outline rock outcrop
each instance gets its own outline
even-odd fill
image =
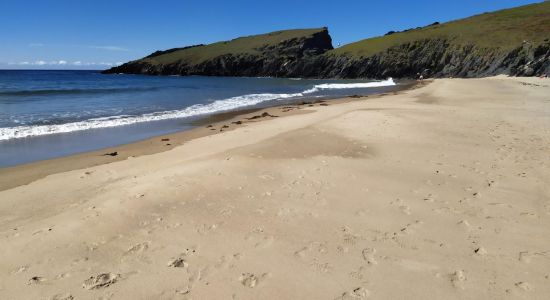
[[[402,31],[392,31],[382,37],[368,39],[333,49],[332,40],[327,28],[288,30],[240,38],[224,42],[158,51],[144,58],[109,69],[104,73],[124,73],[158,75],[254,76],[321,78],[360,78],[415,77],[418,73],[433,77],[478,77],[505,74],[515,76],[529,76],[550,75],[550,2],[545,2],[476,16],[443,24],[436,22],[430,25]]]
[[[218,76],[262,76],[285,77],[292,73],[296,65],[319,56],[332,49],[332,41],[327,28],[323,28],[317,31],[307,35],[280,40],[276,43],[264,43],[245,51],[232,49],[231,41],[227,42],[227,53],[215,56],[205,60],[195,61],[191,55],[187,55],[185,50],[194,48],[195,51],[210,51],[209,46],[201,45],[193,47],[178,48],[165,51],[158,51],[141,60],[130,62],[108,70],[103,73],[123,73],[157,75],[195,75]],[[180,51],[181,58],[168,63],[157,62],[155,58]],[[262,35],[254,38],[261,39]]]
[[[323,55],[308,61],[302,61],[288,76],[294,77],[345,78],[384,78],[393,77],[397,78],[414,77],[419,73],[430,77],[482,77],[503,74],[514,76],[537,76],[545,74],[550,75],[550,40],[538,45],[526,42],[511,51],[506,52],[499,49],[481,49],[473,45],[457,47],[450,44],[446,39],[434,39],[414,42],[392,47],[381,53],[368,57],[355,57],[343,55]]]

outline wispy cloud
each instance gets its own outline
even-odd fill
[[[119,62],[114,63],[108,62],[93,62],[73,61],[71,62],[64,60],[48,61],[40,60],[32,61],[10,62],[6,64],[16,66],[104,66],[108,67],[121,65],[123,63]]]
[[[33,48],[42,47],[66,47],[85,48],[101,50],[110,51],[118,51],[127,52],[131,50],[125,47],[112,45],[89,45],[67,44],[56,44],[34,43],[29,43],[28,46]]]
[[[89,48],[97,49],[101,50],[114,51],[122,51],[126,52],[131,50],[128,49],[123,47],[115,46],[89,46]]]

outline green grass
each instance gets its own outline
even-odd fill
[[[550,37],[550,2],[539,3],[475,16],[447,23],[390,35],[362,40],[327,52],[328,55],[372,56],[394,46],[420,40],[442,38],[449,40],[452,45],[475,45],[480,48],[510,50],[519,46],[525,40],[535,43],[539,43]]]
[[[360,57],[368,57],[382,52],[392,47],[416,41],[439,38],[447,40],[453,46],[475,45],[478,51],[491,51],[495,49],[502,51],[509,51],[521,45],[524,40],[537,44],[550,38],[550,1],[540,3],[479,15],[464,19],[380,37],[371,38],[352,43],[339,48],[328,51],[325,55],[344,55]],[[165,65],[181,62],[192,64],[199,64],[223,55],[231,54],[235,55],[244,54],[260,54],[259,48],[278,44],[286,40],[310,36],[325,29],[317,28],[315,29],[301,29],[277,31],[265,34],[249,36],[192,48],[179,50],[139,60],[154,65],[161,64]]]
[[[142,61],[148,62],[154,64],[168,64],[181,61],[197,64],[222,55],[231,54],[259,54],[258,48],[266,46],[275,45],[283,41],[296,38],[307,37],[324,30],[324,28],[319,28],[315,29],[300,29],[279,31],[263,34],[237,38],[229,41],[225,41],[197,47],[176,51],[150,58],[144,58]]]

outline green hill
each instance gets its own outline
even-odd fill
[[[317,29],[302,29],[278,31],[265,34],[241,37],[228,41],[224,41],[206,45],[200,45],[195,47],[191,47],[156,56],[143,59],[145,61],[153,63],[168,64],[177,61],[185,61],[190,63],[197,64],[225,55],[259,55],[263,53],[263,50],[275,47],[282,42],[311,38],[327,29],[322,28]]]
[[[107,71],[107,73],[135,73],[171,75],[176,74],[188,75],[193,74],[201,75],[254,76],[276,76],[284,70],[285,64],[309,57],[320,55],[333,48],[327,28],[316,28],[314,29],[301,29],[277,31],[265,34],[242,37],[228,41],[224,41],[211,44],[172,49],[164,51],[158,51],[142,59],[131,62]]]
[[[464,77],[476,77],[500,74],[531,76],[550,73],[550,1],[483,14],[442,24],[438,23],[401,32],[390,32],[384,36],[366,39],[334,49],[327,28],[287,30],[239,38],[224,42],[158,51],[146,57],[106,71],[104,73],[128,73],[158,75],[258,76],[334,78],[364,78],[413,77],[420,72],[426,76],[445,77],[449,76]]]
[[[420,40],[435,39],[444,39],[449,40],[451,45],[458,46],[474,45],[480,48],[497,48],[507,51],[511,50],[526,41],[539,44],[550,38],[550,2],[535,4],[483,14],[443,24],[439,24],[392,34],[380,37],[370,38],[346,45],[331,52],[337,55],[346,54],[356,56],[368,56],[380,53],[392,47]]]

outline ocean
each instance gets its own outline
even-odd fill
[[[323,80],[301,79],[182,76],[103,75],[98,71],[70,71],[0,70],[0,167],[4,167],[109,147],[145,139],[155,136],[194,128],[196,120],[216,113],[251,108],[258,108],[301,101],[305,99],[325,99],[356,94],[370,94],[396,90],[396,83],[391,79],[380,81],[354,80]]]

